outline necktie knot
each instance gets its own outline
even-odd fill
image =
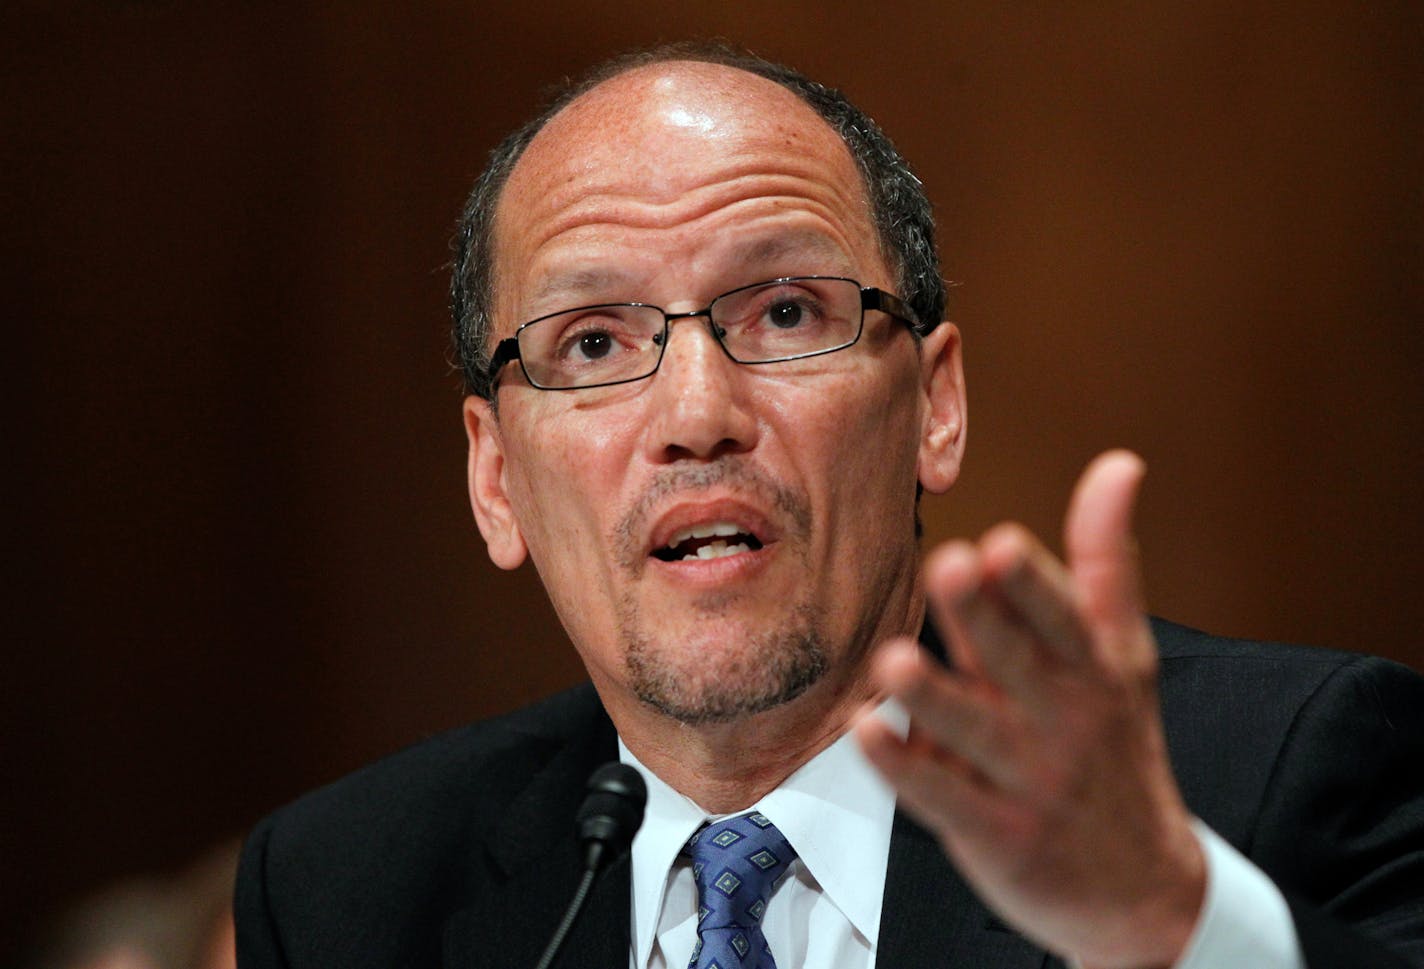
[[[699,898],[698,941],[689,968],[697,969],[776,969],[761,929],[761,920],[774,887],[796,856],[796,852],[776,827],[760,812],[728,818],[700,829],[689,841],[685,850],[692,860]]]

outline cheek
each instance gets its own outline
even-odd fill
[[[573,410],[553,412],[532,409],[519,417],[522,432],[507,451],[506,480],[516,516],[536,563],[562,560],[582,549],[603,548],[624,491],[632,440],[627,422]]]
[[[914,452],[917,446],[917,397],[902,384],[898,385],[881,372],[875,375],[878,379],[868,383],[847,381],[832,394],[821,394],[807,412],[814,414],[819,429],[834,441],[836,449],[876,465],[904,452]]]
[[[590,579],[601,574],[603,567],[593,552],[605,544],[598,538],[597,506],[588,497],[599,492],[594,469],[587,466],[589,455],[562,436],[552,436],[534,443],[534,451],[521,451],[508,467],[510,499],[532,563],[555,609],[566,626],[586,622],[596,610],[588,594],[594,589],[604,588],[607,582]]]
[[[914,395],[904,392],[904,388],[882,383],[868,393],[863,386],[820,402],[815,439],[826,442],[818,471],[831,490],[830,511],[841,519],[834,524],[837,534],[873,532],[870,546],[888,548],[894,545],[886,531],[903,519],[907,538],[913,538],[913,511],[917,464],[919,417]]]

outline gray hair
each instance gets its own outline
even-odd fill
[[[796,94],[840,135],[854,159],[866,185],[880,247],[896,277],[899,293],[922,323],[933,326],[943,319],[946,295],[935,244],[933,214],[922,184],[881,129],[840,91],[814,81],[792,69],[727,44],[694,42],[665,45],[625,54],[602,63],[578,79],[566,82],[539,115],[509,135],[493,150],[464,207],[453,243],[454,255],[451,288],[454,345],[468,393],[490,399],[493,384],[488,371],[493,298],[494,226],[498,202],[509,176],[528,145],[548,121],[583,94],[607,80],[637,68],[660,63],[687,61],[729,66],[770,80]]]

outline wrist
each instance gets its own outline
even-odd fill
[[[1172,969],[1185,955],[1201,917],[1207,896],[1208,864],[1200,839],[1189,820],[1174,831],[1160,856],[1163,860],[1149,870],[1144,879],[1151,888],[1141,893],[1135,902],[1125,907],[1120,931],[1102,940],[1108,946],[1073,962],[1085,969]]]

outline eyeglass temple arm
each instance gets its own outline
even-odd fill
[[[491,380],[506,363],[520,358],[520,354],[517,337],[509,337],[500,341],[496,346],[486,369],[486,374]]]
[[[895,295],[873,287],[861,288],[862,309],[876,310],[887,314],[900,320],[919,336],[925,336],[936,328],[939,321],[928,322],[920,321],[909,305]]]

